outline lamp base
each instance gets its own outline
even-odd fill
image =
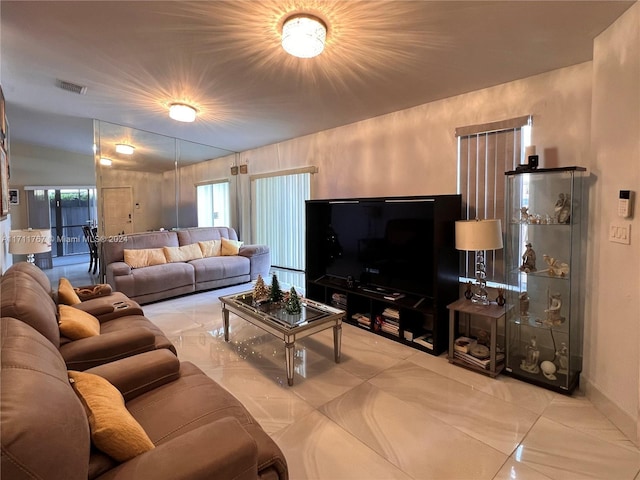
[[[487,293],[485,290],[484,294],[478,292],[474,293],[474,294],[471,300],[473,304],[474,303],[481,305],[489,305],[490,303]]]
[[[486,272],[485,267],[484,252],[478,251],[476,254],[476,283],[474,292],[471,301],[474,303],[481,305],[489,305],[490,301],[488,299],[488,293],[486,289]]]
[[[35,264],[35,254],[31,253],[29,254],[27,254],[27,262],[33,264]]]

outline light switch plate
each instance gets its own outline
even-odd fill
[[[609,230],[609,241],[623,244],[630,245],[631,223],[629,222],[619,222],[615,223],[611,223]]]

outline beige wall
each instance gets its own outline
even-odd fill
[[[638,60],[637,19],[640,6],[636,5],[596,41],[595,62],[588,62],[498,86],[450,98],[323,132],[240,153],[239,164],[248,163],[250,174],[238,176],[239,198],[249,199],[250,175],[310,165],[320,167],[313,179],[312,190],[314,198],[456,193],[457,176],[455,128],[533,114],[533,142],[541,155],[541,167],[580,165],[588,168],[593,189],[590,206],[585,329],[585,358],[582,384],[592,385],[592,395],[609,400],[601,403],[617,424],[638,422],[639,377],[638,302],[640,291],[638,287],[638,248],[623,247],[621,255],[614,254],[620,248],[606,242],[609,220],[614,214],[617,189],[638,189],[638,84],[637,78]],[[241,207],[242,229],[250,231],[250,206],[246,200]],[[623,270],[626,285],[624,289],[615,281]],[[617,84],[624,68],[623,85]],[[633,439],[635,434],[626,428],[626,433]],[[595,123],[592,129],[592,109]]]
[[[640,229],[638,196],[640,192],[640,3],[636,3],[615,23],[598,37],[594,44],[592,138],[593,157],[590,168],[594,181],[591,195],[587,282],[587,292],[585,342],[585,375],[599,406],[607,411],[625,433],[640,443],[639,411],[640,379]],[[616,215],[618,194],[621,189],[635,190],[636,195],[634,219],[624,220]],[[608,242],[609,224],[622,221],[631,224],[631,246]]]

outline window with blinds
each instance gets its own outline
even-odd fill
[[[207,183],[205,184],[196,185],[198,227],[230,226],[230,211],[229,180]]]
[[[486,219],[497,218],[503,221],[503,233],[505,228],[505,172],[513,170],[522,162],[523,148],[531,143],[531,116],[524,116],[513,119],[485,124],[456,128],[456,135],[458,142],[458,191],[462,196],[463,210],[462,219]],[[505,278],[503,250],[488,251],[485,255],[487,278],[495,283],[503,283]],[[464,252],[460,275],[465,280],[475,278],[475,252]]]
[[[252,219],[255,235],[255,243],[269,245],[271,254],[271,262],[273,267],[301,271],[305,270],[305,201],[310,199],[311,174],[316,172],[315,166],[302,169],[265,175],[252,176]]]

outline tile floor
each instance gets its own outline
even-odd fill
[[[295,354],[295,385],[287,387],[283,343],[232,314],[229,344],[224,342],[219,296],[249,289],[249,284],[178,298],[144,306],[145,314],[165,331],[177,348],[180,359],[193,362],[240,399],[281,447],[287,459],[292,480],[321,479],[363,479],[506,480],[591,479],[640,480],[640,451],[578,392],[569,398],[502,375],[495,380],[447,363],[445,356],[435,357],[346,324],[343,329],[341,364],[334,363],[331,329],[298,341]]]

